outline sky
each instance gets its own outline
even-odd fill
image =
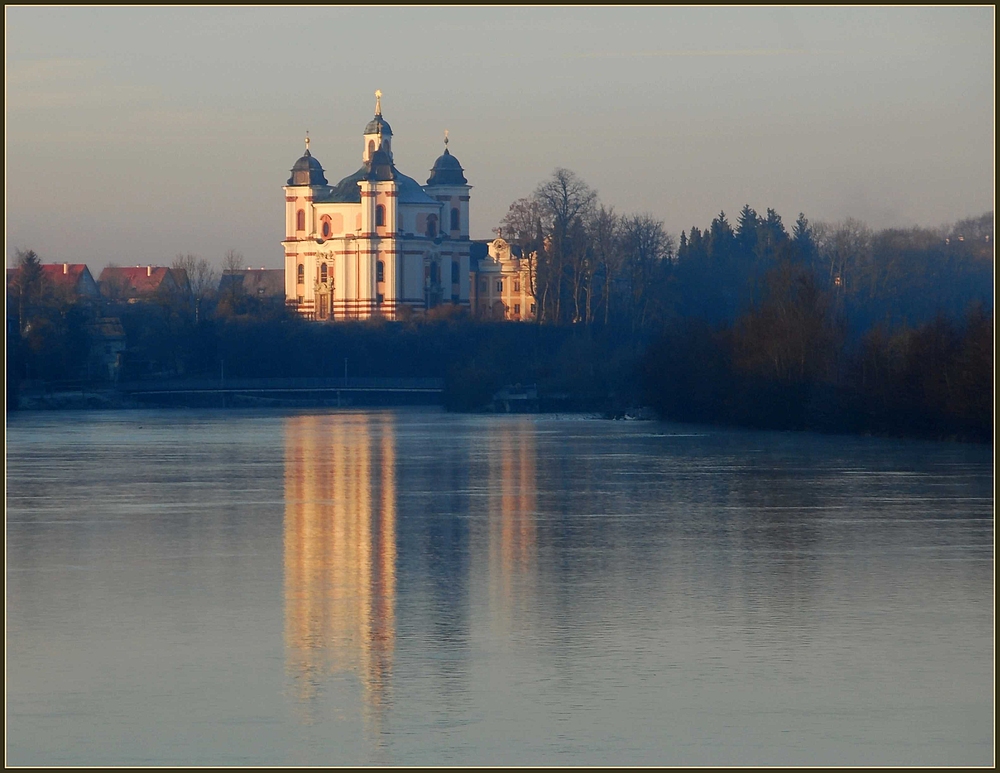
[[[312,151],[332,184],[360,167],[363,129],[374,113],[374,90],[381,89],[383,113],[393,128],[393,155],[400,171],[425,183],[446,129],[471,186],[471,237],[487,239],[516,198],[527,196],[559,166],[574,171],[621,214],[652,213],[674,236],[725,211],[732,222],[745,202],[761,212],[774,207],[790,228],[801,211],[812,221],[863,220],[874,228],[941,225],[994,209],[994,9],[990,7],[257,7],[5,7],[6,91],[6,243],[8,266],[17,249],[34,249],[45,262],[84,262],[96,275],[106,263],[168,265],[177,254],[196,254],[219,266],[227,249],[241,251],[250,267],[283,265],[284,185],[309,130]]]

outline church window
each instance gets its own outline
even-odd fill
[[[515,303],[514,308],[514,313],[518,315],[520,314],[520,305]]]
[[[502,292],[503,288],[503,284],[502,280],[498,281],[497,280],[496,288],[497,292]]]
[[[451,268],[451,280],[453,284],[459,283],[459,265],[457,261],[452,261]]]
[[[384,261],[378,261],[376,265],[376,278],[377,282],[384,282]]]
[[[488,284],[487,283],[488,281],[485,277],[480,280],[480,293],[485,294],[488,288]]]
[[[328,280],[328,267],[325,263],[321,265],[320,274],[320,279],[322,283],[326,283]]]
[[[368,154],[369,160],[373,154],[375,150],[375,144],[373,140],[370,140],[368,144]]]
[[[296,225],[296,229],[299,231],[305,231],[305,211],[301,209],[297,210]]]
[[[382,205],[377,205],[375,214],[376,226],[385,226],[385,207]]]
[[[536,306],[533,302],[530,306],[530,313],[534,314],[536,310]]]
[[[299,284],[304,283],[304,264],[299,264],[297,271],[297,280]]]
[[[427,218],[426,237],[427,236],[434,239],[437,235],[437,217],[434,215],[429,215]]]
[[[438,284],[440,281],[439,267],[437,263],[432,263],[430,267],[430,277],[432,284]]]
[[[513,288],[514,292],[520,292],[520,283],[519,279],[515,279],[514,282],[514,286]]]
[[[459,230],[460,214],[458,208],[451,208],[451,231]]]
[[[322,234],[325,238],[330,236],[331,232],[331,226],[330,221],[328,217],[324,217],[322,224]]]

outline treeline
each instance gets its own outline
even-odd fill
[[[743,207],[733,223],[721,212],[705,228],[691,227],[674,238],[653,214],[619,214],[573,173],[559,168],[529,196],[513,202],[501,230],[531,264],[531,289],[538,307],[536,323],[489,323],[472,320],[457,307],[444,305],[408,322],[320,323],[298,320],[282,303],[245,294],[239,282],[223,283],[219,292],[206,260],[179,255],[174,267],[185,269],[192,289],[188,296],[164,295],[135,303],[111,293],[97,301],[81,301],[40,282],[37,255],[24,252],[12,279],[8,271],[7,346],[8,397],[22,379],[67,380],[94,377],[95,318],[119,319],[127,342],[121,379],[187,376],[333,376],[348,375],[445,377],[448,407],[465,410],[481,409],[503,385],[534,384],[568,406],[619,413],[642,404],[653,406],[665,418],[758,426],[986,439],[992,431],[993,213],[944,227],[874,230],[857,221],[812,224],[800,213],[789,230],[776,210]],[[235,272],[244,260],[228,255],[226,272]]]

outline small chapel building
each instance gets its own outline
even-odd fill
[[[469,307],[470,287],[469,185],[460,162],[449,152],[446,132],[444,153],[435,161],[425,186],[400,172],[394,163],[392,129],[381,113],[381,92],[376,91],[375,115],[363,130],[362,167],[335,184],[329,184],[321,163],[310,153],[308,136],[304,154],[295,163],[285,187],[285,303],[310,320],[355,320],[379,316],[391,320],[426,312],[442,303]]]

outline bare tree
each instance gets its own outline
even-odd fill
[[[834,225],[820,224],[814,229],[814,236],[821,261],[828,273],[830,285],[835,288],[838,296],[845,292],[849,285],[860,279],[870,268],[872,262],[873,232],[864,222],[849,218]],[[871,275],[868,280],[878,282]]]
[[[215,270],[206,259],[189,253],[186,255],[178,254],[172,264],[172,268],[186,271],[191,287],[192,293],[196,299],[200,299],[213,289],[215,282]]]
[[[537,261],[542,248],[543,239],[540,204],[533,198],[521,198],[512,203],[501,223],[501,232],[508,241],[520,247],[523,260],[527,261],[529,292],[538,302]]]
[[[245,264],[243,254],[233,249],[229,249],[226,253],[223,259],[223,274],[233,274],[244,270]]]
[[[547,262],[546,281],[540,310],[544,314],[550,288],[555,297],[554,319],[558,322],[561,317],[562,280],[575,249],[581,249],[581,244],[574,245],[571,237],[579,233],[579,229],[574,233],[576,226],[587,217],[597,198],[596,192],[592,189],[572,171],[557,167],[549,180],[539,185],[533,196],[538,203],[545,235],[542,252]]]
[[[620,217],[615,214],[613,206],[606,208],[602,205],[594,211],[588,221],[589,238],[593,246],[595,270],[603,268],[604,276],[603,296],[605,325],[609,323],[611,291],[621,265],[621,255],[619,232]],[[590,306],[590,296],[588,297],[587,319],[592,322]]]
[[[664,265],[672,259],[674,247],[673,238],[665,231],[663,222],[648,214],[638,214],[622,220],[622,240],[624,271],[629,282],[631,293],[631,315],[634,328],[645,326],[652,294],[656,291],[656,280],[662,277]]]

